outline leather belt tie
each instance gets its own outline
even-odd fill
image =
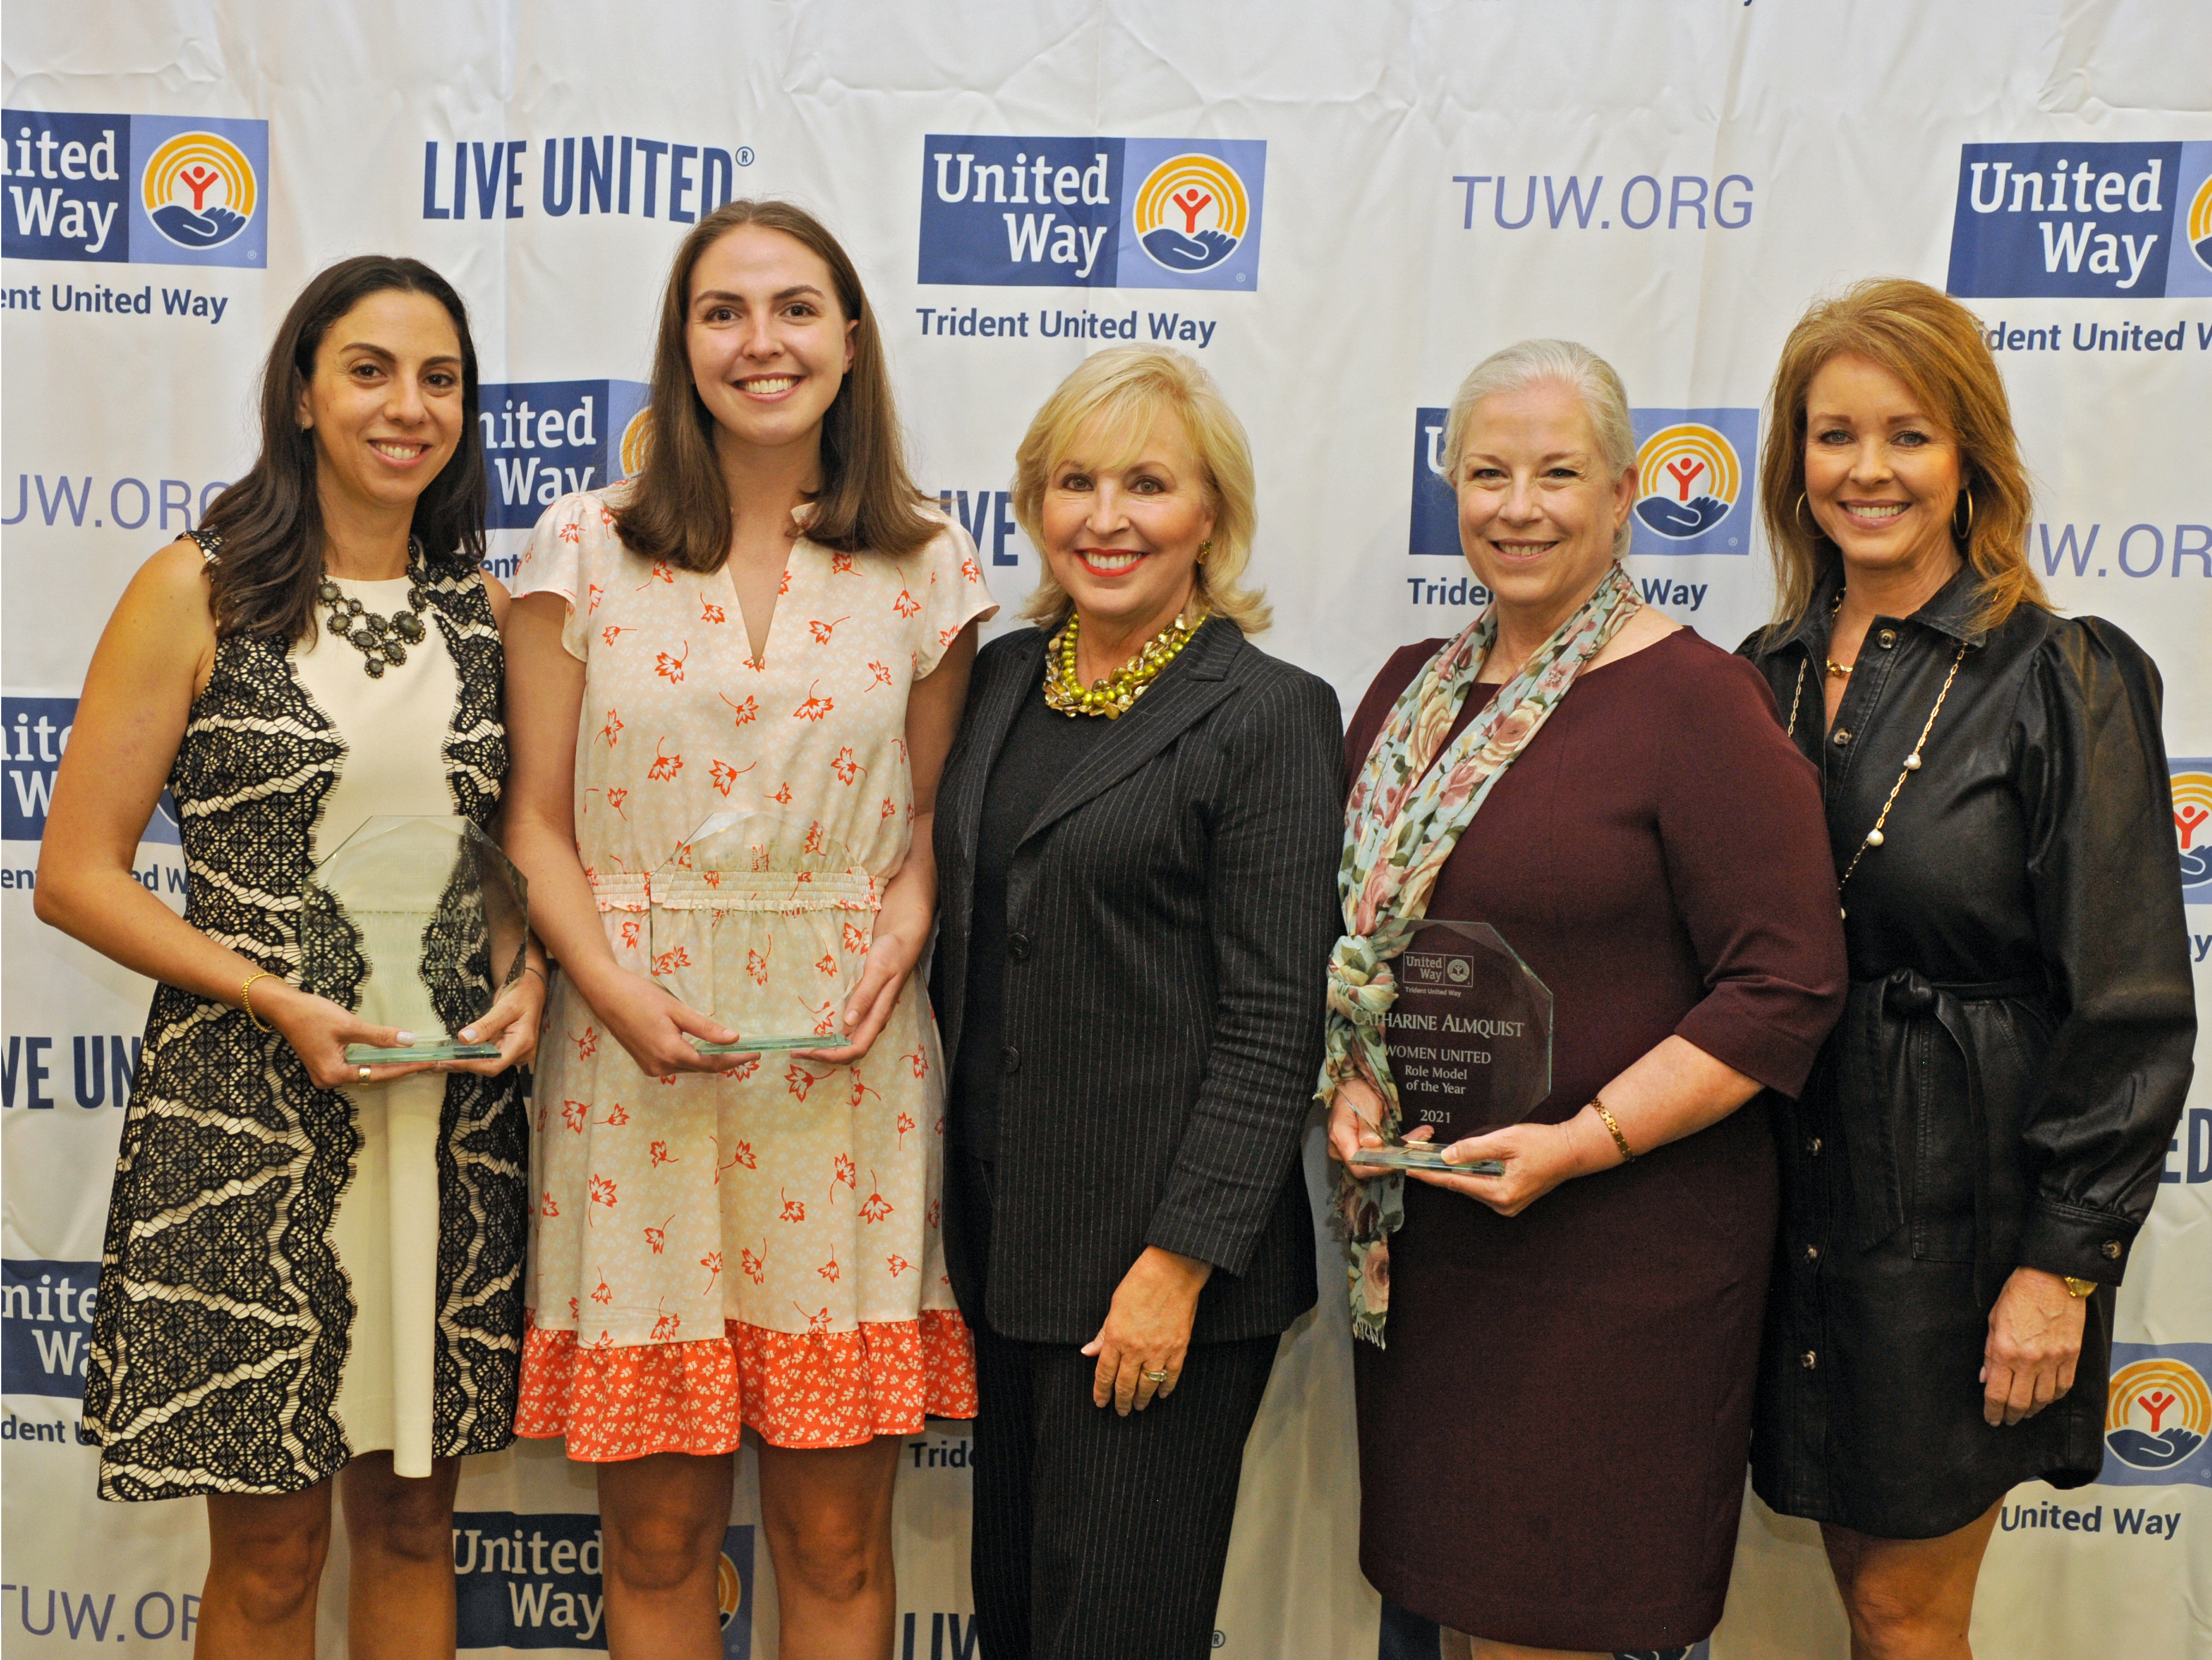
[[[1977,983],[1934,984],[1916,971],[1899,968],[1881,981],[1883,1006],[1890,1013],[1908,1019],[1933,1018],[1959,1052],[1966,1072],[1972,1143],[1977,1152],[1973,1161],[1974,1232],[1973,1286],[1978,1302],[1985,1308],[1994,1302],[1995,1293],[1990,1287],[1991,1211],[1988,1118],[1981,1075],[1964,1006],[1970,1003],[2029,999],[2045,995],[2045,984],[2039,977]]]

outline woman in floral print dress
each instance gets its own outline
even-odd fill
[[[531,881],[533,918],[560,966],[538,1075],[532,1248],[520,1433],[565,1439],[569,1457],[599,1464],[610,1646],[616,1656],[719,1656],[715,1576],[741,1424],[759,1435],[763,1519],[776,1571],[785,1655],[890,1655],[894,1613],[889,1517],[900,1440],[929,1417],[973,1415],[973,1354],[944,1272],[939,1229],[944,1096],[936,1029],[915,971],[933,920],[930,810],[988,600],[969,538],[922,500],[905,475],[880,345],[850,261],[823,227],[785,203],[734,202],[704,219],[679,249],[665,298],[652,385],[653,451],[638,479],[555,503],[522,559],[508,642],[514,770],[507,846]],[[695,831],[719,813],[774,813],[803,831],[818,870],[800,907],[765,903],[737,919],[759,945],[755,975],[818,1010],[827,1047],[750,1055],[698,1051],[740,1037],[653,979],[654,930],[709,925],[668,903],[713,880],[687,869]]]

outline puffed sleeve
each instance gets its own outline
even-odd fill
[[[2124,633],[2100,619],[2085,618],[2056,627],[2025,677],[2014,724],[2017,787],[2028,832],[2027,871],[2057,1028],[2023,1136],[2039,1179],[2019,1248],[2021,1263],[2056,1274],[2118,1283],[2136,1234],[2150,1209],[2191,1075],[2197,1021],[2172,815],[2171,784],[2160,728],[2161,684],[2154,664]]]
[[[1208,1262],[1233,1275],[1243,1272],[1276,1205],[1301,1139],[1322,1052],[1326,961],[1340,925],[1336,891],[1343,789],[1340,708],[1333,688],[1314,676],[1285,673],[1256,693],[1230,743],[1224,775],[1231,780],[1216,811],[1207,876],[1207,911],[1218,970],[1217,1008],[1204,1082],[1177,1149],[1165,1191],[1146,1230],[1146,1244]]]
[[[913,678],[918,681],[929,676],[963,627],[971,621],[989,619],[998,609],[985,585],[977,551],[967,530],[957,524],[951,522],[909,562],[906,593],[921,606],[913,618]]]
[[[1670,890],[1704,975],[1707,993],[1679,1022],[1675,1034],[1763,1085],[1794,1097],[1802,1087],[1822,1043],[1842,1012],[1850,976],[1817,774],[1784,734],[1767,688],[1752,665],[1709,647],[1674,688],[1658,797],[1658,821]]]
[[[614,537],[611,514],[596,493],[577,493],[561,497],[540,517],[518,565],[511,590],[517,599],[538,592],[558,593],[568,604],[568,615],[562,631],[562,645],[575,658],[586,658],[587,616],[598,598],[592,585],[593,555]]]

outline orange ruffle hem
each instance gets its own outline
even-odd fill
[[[668,1451],[714,1457],[736,1449],[744,1424],[778,1447],[808,1449],[857,1445],[879,1435],[917,1433],[926,1417],[970,1420],[978,1409],[972,1336],[957,1312],[923,1310],[915,1322],[867,1324],[848,1331],[791,1334],[727,1320],[721,1339],[625,1347],[580,1347],[573,1330],[527,1330],[515,1433],[528,1439],[565,1439],[569,1458],[589,1463],[616,1462]]]

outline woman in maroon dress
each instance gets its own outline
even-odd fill
[[[1346,935],[1331,964],[1330,1151],[1346,1166],[1356,1324],[1362,1484],[1362,1568],[1389,1600],[1472,1639],[1475,1656],[1586,1654],[1692,1645],[1718,1623],[1735,1547],[1777,1204],[1775,1156],[1761,1091],[1796,1092],[1841,1006],[1846,970],[1813,769],[1778,733],[1769,694],[1749,666],[1640,604],[1620,570],[1635,486],[1634,439],[1618,377],[1578,345],[1531,341],[1479,366],[1455,399],[1446,442],[1467,560],[1495,603],[1463,636],[1401,650],[1371,686],[1347,736],[1356,784],[1347,819]],[[1397,1127],[1379,1033],[1401,924],[1424,915],[1492,923],[1554,997],[1553,1092],[1519,1124],[1455,1143],[1449,1161],[1502,1160],[1499,1176],[1408,1172],[1401,1197],[1361,1154]]]

